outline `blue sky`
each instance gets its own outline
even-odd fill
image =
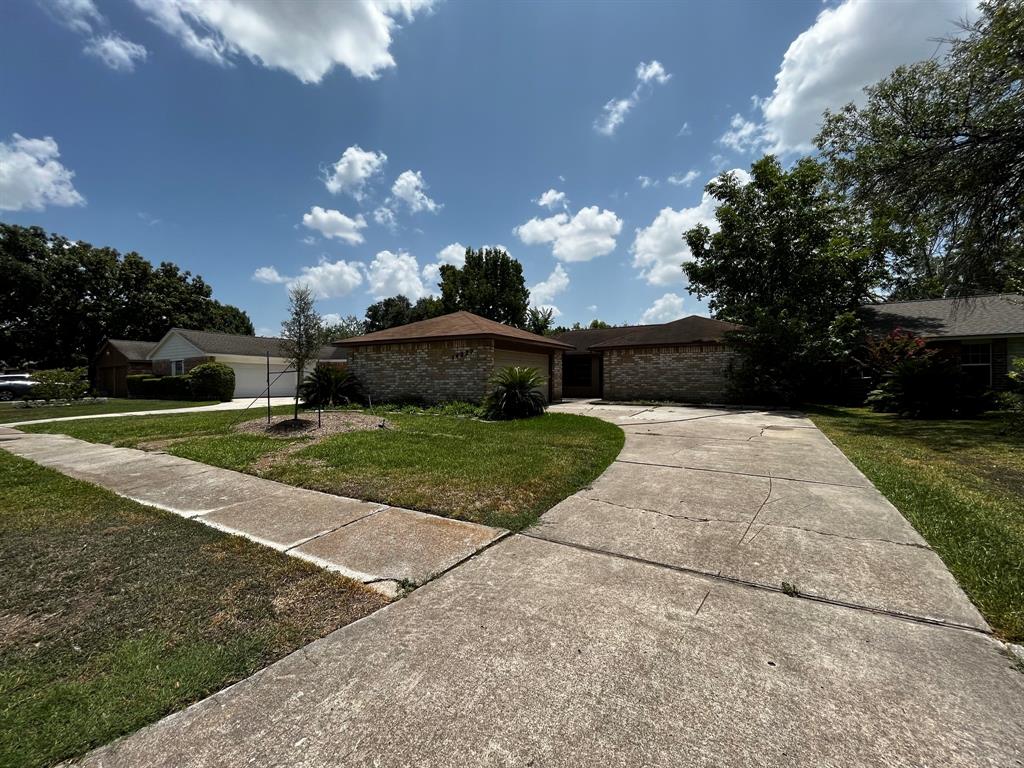
[[[316,289],[322,314],[359,314],[376,298],[404,291],[412,299],[435,290],[437,263],[458,263],[461,246],[504,245],[522,264],[536,304],[556,307],[561,321],[660,322],[707,309],[686,291],[679,264],[689,257],[680,233],[714,212],[701,187],[721,170],[744,167],[766,150],[790,159],[807,150],[823,108],[842,105],[898,64],[925,58],[969,9],[963,0],[660,3],[325,2],[170,0],[13,0],[4,5],[4,44],[0,49],[0,218],[181,265],[212,283],[216,298],[247,310],[260,332],[276,334],[286,310],[288,285],[304,280]]]

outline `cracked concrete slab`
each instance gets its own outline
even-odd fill
[[[383,580],[407,581],[422,584],[504,535],[505,531],[473,523],[444,518],[406,509],[390,507],[299,546],[290,553],[365,582]]]
[[[778,588],[785,582],[794,585],[800,593],[875,609],[966,626],[987,631],[989,626],[966,597],[939,557],[930,549],[875,540],[855,539],[769,525],[754,523],[743,543],[733,550],[728,561],[721,566],[721,576]]]
[[[649,465],[613,462],[589,489],[582,491],[580,495],[626,507],[652,510],[668,514],[728,521],[749,521],[768,495],[769,478]]]
[[[384,505],[335,496],[319,492],[288,487],[277,487],[265,495],[226,506],[200,516],[201,521],[229,532],[238,534],[279,550],[286,550],[381,510]]]
[[[254,765],[465,768],[471,766],[718,768],[722,766],[912,768],[970,768],[1019,765],[1024,735],[1024,680],[990,637],[769,593],[515,535],[406,598],[340,630],[209,699],[84,758],[81,765],[104,768],[166,766],[188,768]]]

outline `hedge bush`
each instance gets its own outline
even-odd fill
[[[89,383],[87,377],[87,370],[83,367],[68,369],[55,369],[41,370],[34,373],[32,378],[39,383],[31,389],[31,398],[43,400],[77,400],[82,398],[89,392]]]
[[[151,374],[148,373],[144,374],[135,374],[127,375],[126,380],[127,390],[129,398],[141,398],[145,397],[142,382],[146,380],[156,378]]]
[[[197,400],[216,400],[224,402],[229,401],[233,398],[235,387],[235,376],[234,371],[230,366],[216,362],[207,362],[194,367],[184,378],[190,379],[192,391],[192,397]]]

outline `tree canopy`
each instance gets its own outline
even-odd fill
[[[104,338],[157,340],[173,327],[253,335],[252,321],[244,311],[212,299],[212,289],[202,278],[166,261],[155,267],[135,251],[121,255],[117,250],[72,240],[37,228],[0,223],[0,271],[5,277],[0,283],[0,364],[10,366],[69,367],[91,363]]]
[[[789,172],[775,158],[769,155],[751,165],[751,182],[744,184],[733,172],[726,173],[709,183],[706,189],[719,203],[715,215],[720,229],[713,234],[707,225],[699,224],[684,235],[696,261],[682,265],[691,293],[709,297],[708,305],[718,318],[744,325],[744,330],[734,334],[732,341],[743,354],[736,380],[744,392],[782,401],[798,400],[816,366],[829,361],[835,350],[835,339],[846,323],[842,318],[863,303],[880,277],[880,257],[869,225],[854,214],[846,199],[828,184],[826,167],[810,159],[800,160]]]
[[[1024,87],[1024,2],[1020,0],[989,0],[981,4],[978,20],[964,27],[964,34],[947,42],[945,57],[901,67],[868,89],[865,106],[848,105],[834,114],[827,113],[817,143],[835,178],[856,204],[868,209],[879,226],[886,225],[901,238],[890,264],[894,296],[908,298],[1021,290],[1024,285]]]
[[[361,320],[354,315],[350,314],[340,318],[337,322],[330,323],[324,322],[323,327],[323,343],[327,344],[333,341],[352,337],[362,335],[366,332],[366,324],[364,320]]]
[[[282,324],[282,346],[290,366],[296,370],[296,381],[294,419],[298,420],[298,401],[304,379],[304,373],[310,361],[316,359],[322,345],[324,333],[322,319],[315,309],[315,301],[312,289],[306,285],[296,285],[289,290],[289,316]]]
[[[498,248],[466,249],[464,267],[444,265],[440,267],[441,281],[441,302],[444,313],[464,310],[500,322],[521,328],[526,326],[529,303],[529,292],[524,281],[522,265],[505,251]]]

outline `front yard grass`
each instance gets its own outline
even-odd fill
[[[180,401],[110,398],[104,403],[72,403],[65,405],[51,405],[28,408],[15,406],[12,402],[0,402],[0,424],[52,418],[74,417],[95,414],[107,414],[213,405],[214,401]]]
[[[45,766],[73,757],[156,720],[249,675],[290,652],[379,608],[385,600],[358,584],[262,546],[128,500],[0,451],[0,664],[0,766]]]
[[[1003,638],[1017,642],[1024,640],[1024,440],[1003,434],[999,416],[970,420],[909,420],[860,408],[822,407],[809,411],[813,421],[891,501],[933,547],[996,632]]]
[[[488,422],[449,416],[396,413],[384,414],[393,428],[337,434],[314,442],[307,438],[286,440],[235,432],[234,425],[259,416],[233,411],[33,425],[26,430],[64,433],[85,440],[131,446],[153,446],[182,457],[235,470],[254,473],[289,484],[516,530],[526,527],[557,502],[592,482],[620,452],[625,437],[619,427],[590,417],[550,413],[534,419],[505,422]]]

